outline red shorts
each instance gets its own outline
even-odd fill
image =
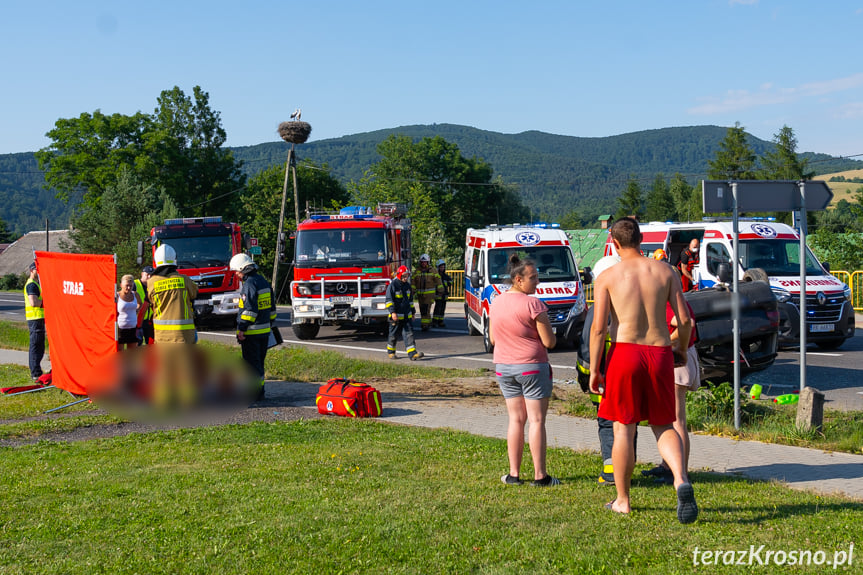
[[[628,343],[612,343],[608,353],[607,360],[605,392],[599,407],[598,416],[610,420],[626,424],[637,423],[646,420],[652,425],[669,425],[675,421],[674,362],[671,347],[652,346]]]

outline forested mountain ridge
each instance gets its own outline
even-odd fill
[[[615,213],[617,198],[623,191],[630,176],[638,178],[645,189],[659,172],[668,178],[680,172],[692,185],[706,176],[708,161],[713,158],[728,128],[715,126],[673,127],[602,137],[572,137],[535,131],[507,134],[450,124],[404,126],[307,143],[296,147],[297,158],[327,165],[333,176],[342,181],[358,180],[379,158],[376,146],[392,134],[399,134],[415,139],[438,136],[458,146],[464,156],[480,158],[489,163],[504,183],[515,185],[526,203],[537,217],[558,218],[574,210],[578,212],[583,222],[593,222],[598,214]],[[32,153],[0,154],[0,215],[9,230],[19,234],[43,227],[45,218],[50,218],[52,228],[67,225],[71,207],[55,199],[53,192],[42,189],[44,179],[38,170]],[[246,173],[253,174],[275,164],[284,164],[289,145],[280,140],[256,145],[231,148],[236,158],[243,160]],[[860,168],[863,162],[832,157],[823,154],[803,153],[817,174]],[[772,149],[774,144],[748,135],[750,146],[758,157]]]

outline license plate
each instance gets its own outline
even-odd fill
[[[810,332],[819,333],[830,332],[834,332],[834,324],[827,323],[829,324],[814,324],[810,325]]]
[[[334,296],[329,299],[333,303],[350,303],[354,300],[352,296]]]

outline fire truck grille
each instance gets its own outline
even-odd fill
[[[844,295],[840,293],[824,294],[823,304],[819,303],[818,298],[818,294],[806,295],[806,302],[807,321],[810,323],[831,322],[838,322],[841,318],[842,308],[844,300]],[[791,300],[799,309],[800,301],[799,296],[794,295]]]
[[[207,289],[214,288],[221,288],[222,284],[223,277],[213,277],[209,278],[203,278],[194,282],[199,286],[197,287]]]

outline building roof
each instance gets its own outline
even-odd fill
[[[573,254],[580,269],[588,266],[592,268],[599,259],[603,256],[604,248],[608,235],[608,230],[604,229],[581,229],[579,230],[567,230],[566,233],[570,239],[570,243]]]
[[[0,255],[0,277],[10,274],[18,275],[26,272],[28,266],[33,260],[34,251],[70,252],[71,250],[65,246],[72,243],[68,230],[51,230],[47,232],[43,230],[27,233],[15,242],[8,246]],[[46,247],[46,232],[48,243]]]

